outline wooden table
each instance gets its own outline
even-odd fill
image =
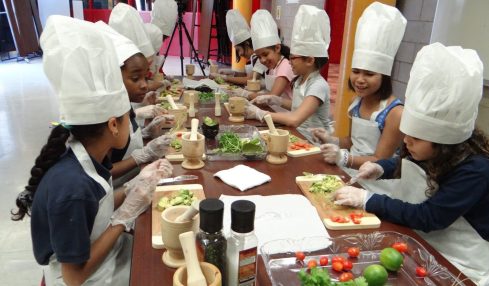
[[[302,172],[335,174],[347,176],[343,171],[336,166],[332,166],[324,163],[320,154],[303,157],[293,158],[289,157],[289,161],[283,165],[273,165],[264,161],[206,161],[205,167],[199,170],[184,170],[178,162],[174,164],[174,175],[189,174],[197,175],[199,179],[190,183],[202,184],[207,198],[218,198],[221,194],[237,196],[248,195],[303,194],[295,182],[295,177],[302,175]],[[134,241],[130,285],[142,285],[172,285],[172,278],[175,270],[164,265],[161,259],[164,250],[153,249],[151,243],[151,210],[148,210],[137,219],[134,234]],[[242,192],[227,185],[212,175],[218,171],[230,168],[238,164],[244,164],[271,176],[272,181],[263,185]],[[369,233],[373,231],[394,231],[408,235],[419,241],[436,259],[440,263],[456,276],[461,272],[411,229],[382,220],[381,228],[372,230],[345,230],[339,231],[327,230],[331,237],[354,233]],[[258,260],[257,285],[271,285],[262,259]],[[214,108],[210,106],[200,106],[197,116],[202,118],[207,115],[213,117]],[[221,120],[221,124],[231,124],[227,121],[228,113],[223,107]],[[257,123],[257,121],[245,121],[249,124]],[[476,285],[468,281],[465,285]],[[293,134],[298,135],[295,130],[290,130]],[[461,279],[466,277],[462,274]]]

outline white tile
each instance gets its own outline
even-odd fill
[[[423,44],[429,43],[431,35],[433,22],[410,21],[408,21],[403,41],[415,43],[425,43]]]
[[[422,21],[429,21],[433,22],[436,8],[437,4],[437,0],[424,0],[423,2],[420,19]]]
[[[399,65],[399,70],[397,80],[404,83],[407,83],[409,79],[411,67],[412,67],[412,64],[408,63],[400,62]]]
[[[412,63],[414,60],[415,53],[414,53],[416,45],[413,43],[405,42],[401,42],[398,51],[396,55],[396,60],[398,60],[404,62]]]
[[[423,0],[399,0],[396,5],[401,13],[402,13],[407,20],[419,20],[423,3]]]
[[[393,94],[404,102],[405,102],[405,94],[407,85],[404,83],[398,81],[394,81],[392,82],[393,88]]]

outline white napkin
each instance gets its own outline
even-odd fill
[[[213,175],[218,177],[225,183],[242,191],[258,186],[267,182],[271,181],[271,177],[254,169],[244,165],[240,164],[230,169],[219,171]]]
[[[200,86],[205,85],[215,90],[219,88],[219,85],[213,80],[206,78],[207,79],[202,79],[198,81],[189,79],[187,78],[183,78],[183,84],[185,88],[189,88],[194,89]]]
[[[287,194],[288,195],[280,195],[262,196],[258,195],[250,196],[231,196],[221,195],[220,200],[224,202],[225,206],[223,225],[224,234],[230,235],[231,218],[231,214],[230,210],[232,202],[239,200],[249,200],[256,204],[255,217],[255,233],[258,239],[258,249],[260,252],[260,247],[267,242],[280,239],[289,239],[298,240],[307,237],[323,237],[328,238],[329,236],[315,208],[304,196]],[[290,249],[274,249],[275,252],[290,251]],[[325,245],[314,246],[315,249],[320,249],[325,247]]]

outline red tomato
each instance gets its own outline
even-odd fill
[[[343,263],[345,260],[345,258],[341,256],[334,256],[331,261],[332,263],[337,262]]]
[[[352,269],[353,267],[353,265],[351,261],[347,260],[346,259],[343,263],[343,269],[344,271],[348,271]]]
[[[317,266],[317,261],[314,259],[312,259],[308,261],[307,266],[308,264],[308,269],[316,268]]]
[[[343,270],[343,263],[341,262],[335,261],[337,262],[333,262],[332,265],[333,270],[340,272]]]
[[[180,132],[175,135],[179,138],[182,137],[183,133]]]
[[[328,257],[326,256],[321,256],[319,262],[321,266],[326,266],[328,263]]]
[[[354,224],[360,224],[361,222],[361,218],[357,217],[352,217],[351,219]]]
[[[427,270],[423,267],[416,267],[415,272],[416,270],[416,276],[421,277],[426,277],[427,275]]]
[[[408,249],[408,247],[406,243],[402,242],[397,242],[392,245],[392,248],[396,249],[398,252],[403,253],[407,251]]]
[[[341,282],[346,282],[354,279],[354,277],[352,273],[350,272],[345,272],[340,275],[339,280]]]
[[[302,252],[299,251],[295,253],[296,257],[297,260],[302,261],[305,259],[305,254]]]
[[[360,253],[360,249],[357,247],[351,247],[349,248],[348,248],[347,252],[350,257],[354,258],[358,257]]]
[[[361,218],[365,215],[363,213],[357,212],[353,212],[349,214],[350,218]]]

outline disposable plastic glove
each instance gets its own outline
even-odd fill
[[[329,163],[330,164],[336,164],[341,167],[347,166],[347,165],[349,158],[349,154],[348,150],[344,149],[340,149],[339,146],[334,144],[328,143],[329,144],[324,144],[320,146],[321,152],[323,156],[325,162]]]
[[[334,204],[339,205],[348,206],[365,209],[366,202],[369,200],[372,195],[368,190],[362,189],[350,186],[346,186],[337,190],[334,194]]]
[[[356,176],[358,179],[371,180],[375,180],[379,178],[383,175],[384,171],[383,168],[379,164],[370,162],[371,161],[368,161],[361,165],[361,166]]]
[[[246,90],[242,88],[235,88],[237,89],[230,90],[229,93],[232,96],[243,97],[247,99],[252,92]]]
[[[251,104],[250,105],[249,101],[245,107],[245,118],[248,119],[256,119],[262,122],[265,115],[269,113],[268,111],[265,111],[261,109],[256,106]]]
[[[172,166],[168,161],[163,159],[164,160],[158,160],[147,166],[142,170],[140,174],[130,181],[125,184],[126,190],[126,198],[120,207],[115,211],[111,217],[111,225],[115,226],[121,224],[125,226],[126,231],[130,231],[134,226],[134,222],[137,217],[147,209],[151,202],[154,190],[159,179],[170,176],[172,172]]]
[[[331,135],[332,134],[323,128],[310,128],[307,130],[309,130],[312,136],[314,141],[320,143],[324,144],[328,143],[332,144],[339,145],[339,138]]]
[[[174,135],[163,135],[156,138],[151,141],[145,146],[143,148],[134,150],[131,155],[137,164],[138,165],[145,163],[151,162],[159,159],[165,155],[171,143],[174,138]]]
[[[260,95],[251,101],[252,104],[264,105],[273,106],[281,106],[283,101],[283,100],[280,96],[272,95]]]
[[[152,105],[156,104],[156,100],[157,94],[155,91],[150,91],[148,92],[147,92],[142,102],[143,107],[144,106],[148,105]]]
[[[155,138],[160,136],[164,134],[164,132],[163,128],[167,126],[164,125],[173,124],[174,120],[174,115],[166,114],[155,117],[146,127],[143,128],[141,132],[143,138]]]
[[[136,117],[139,119],[143,119],[154,118],[158,116],[163,115],[168,113],[167,110],[159,106],[153,105],[148,105],[135,109],[135,111]]]

